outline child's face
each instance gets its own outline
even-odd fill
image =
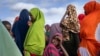
[[[58,46],[60,41],[59,41],[58,37],[60,36],[56,36],[52,39],[52,43],[56,46]]]

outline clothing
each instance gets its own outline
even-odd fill
[[[62,52],[60,45],[59,47],[59,43],[60,44],[59,42],[57,46],[54,45],[52,41],[53,41],[54,38],[55,40],[55,36],[60,36],[58,37],[62,38],[62,34],[58,33],[55,33],[51,39],[50,42],[45,49],[44,54],[43,56],[64,56],[63,50]],[[58,38],[56,41],[60,42],[59,41]]]
[[[89,53],[88,54],[87,56],[97,56],[97,55],[100,50],[100,40],[98,36],[100,35],[99,31],[98,33],[97,30],[98,32],[97,28],[100,27],[99,25],[100,23],[100,15],[99,17],[100,13],[100,4],[95,1],[90,1],[92,2],[87,2],[89,3],[85,4],[84,8],[86,12],[86,15],[81,24],[80,33],[80,37],[82,38],[79,49],[79,56],[84,56],[83,53],[85,54]],[[82,48],[85,50],[80,49]],[[86,52],[83,51],[86,50],[84,51],[88,51]]]
[[[63,38],[64,40],[63,45],[67,52],[68,52],[69,56],[77,56],[77,52],[79,45],[79,38],[80,26],[79,21],[77,17],[76,9],[74,5],[68,5],[67,10],[67,14],[65,14],[69,17],[64,18],[66,17],[63,18],[60,25],[62,29]]]
[[[59,45],[60,43],[58,43],[58,46],[55,46],[52,41],[54,40],[52,39],[55,39],[55,36],[60,36],[58,37],[62,38],[62,34],[58,33],[55,33],[51,39],[50,42],[45,49],[44,54],[43,56],[62,56],[63,55],[64,56],[64,54],[61,49]],[[57,41],[59,42],[59,40],[55,40]]]
[[[54,35],[54,34],[59,33],[61,33],[61,28],[59,23],[55,23],[51,25],[50,30],[50,41]]]
[[[80,23],[80,27],[81,27],[81,23],[83,20],[85,16],[85,14],[79,14],[78,17]],[[80,33],[79,34],[79,38],[81,42],[81,40]]]
[[[58,51],[56,47],[52,44],[49,44],[46,48],[44,52],[44,55],[42,56],[60,56]]]
[[[69,17],[64,18],[61,22],[62,33],[64,31],[65,32],[69,32],[70,31],[76,33],[78,33],[80,29],[79,27],[80,27],[78,18],[77,17],[76,9],[74,5],[68,5],[67,10],[67,16]]]
[[[96,11],[100,10],[100,3],[95,2],[97,1],[92,1],[87,3],[86,3],[84,7],[85,13],[87,15],[95,11]]]
[[[17,46],[11,36],[7,30],[1,22],[0,20],[0,56],[22,56],[22,55],[19,50]]]
[[[63,45],[66,51],[68,52],[69,56],[78,56],[77,52],[79,45],[79,37],[78,33],[69,32],[70,40],[66,41],[63,42]]]
[[[85,15],[84,14],[80,14],[79,13],[78,18],[81,25],[81,21],[84,19]]]
[[[46,31],[45,33],[46,37],[46,47],[48,45],[50,36],[50,32]]]
[[[20,14],[19,19],[19,20],[14,23],[12,30],[13,33],[15,38],[15,41],[18,47],[22,53],[23,55],[24,46],[23,48],[25,38],[29,27],[27,23],[28,23],[29,19],[29,12],[25,9],[23,9]]]
[[[25,56],[30,56],[30,52],[32,54],[36,54],[38,56],[42,56],[43,54],[43,53],[45,46],[45,34],[44,29],[45,21],[43,13],[37,8],[33,8],[30,10],[30,14],[31,13],[33,18],[31,19],[35,21],[33,22],[32,23],[32,24],[29,29],[24,43],[24,48],[26,51],[25,52]]]

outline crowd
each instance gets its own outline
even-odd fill
[[[51,26],[48,24],[45,25],[45,18],[43,12],[38,8],[32,8],[29,12],[27,9],[23,9],[20,13],[20,15],[15,18],[13,25],[9,24],[11,23],[7,21],[0,21],[0,56],[100,56],[100,22],[100,3],[95,1],[90,1],[84,5],[84,13],[79,15],[77,15],[77,11],[75,6],[71,4],[70,3],[67,7],[64,15],[59,23],[53,23]]]

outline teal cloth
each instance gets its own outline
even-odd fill
[[[19,50],[17,46],[12,38],[9,33],[1,22],[0,20],[0,56],[22,56],[22,55]]]

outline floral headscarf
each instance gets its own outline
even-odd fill
[[[68,5],[66,13],[62,20],[60,25],[61,25],[62,30],[62,34],[69,34],[67,33],[70,31],[74,33],[78,33],[80,29],[79,21],[77,17],[77,14],[75,6],[70,4],[71,5]],[[67,36],[69,35],[65,35]],[[66,18],[66,16],[67,16],[67,17]]]

